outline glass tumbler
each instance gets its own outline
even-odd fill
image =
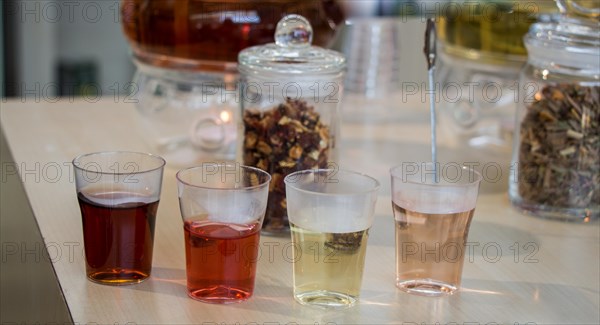
[[[159,202],[165,160],[160,157],[145,153],[129,152],[99,152],[78,156],[73,161],[77,195],[82,217],[87,276],[91,281],[103,284],[122,285],[141,282],[150,276],[151,271],[156,214]]]
[[[392,193],[392,203],[395,221],[396,253],[396,286],[405,292],[429,296],[451,295],[460,287],[465,251],[470,224],[474,213],[481,177],[479,173],[469,168],[457,165],[434,166],[430,163],[406,163],[391,169]]]
[[[184,223],[184,231],[188,295],[192,298],[203,302],[221,304],[233,303],[246,300],[253,295],[260,237],[260,231],[266,208],[269,183],[271,178],[265,171],[233,163],[223,164],[205,163],[200,166],[182,170],[177,173],[179,200],[181,213]]]
[[[364,267],[369,229],[373,223],[375,206],[379,182],[369,176],[349,171],[329,169],[299,171],[286,176],[285,181],[288,198],[287,206],[291,229],[294,256],[293,261],[293,282],[294,298],[301,304],[325,308],[343,308],[352,306],[358,301],[360,292]]]

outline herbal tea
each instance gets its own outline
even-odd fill
[[[136,193],[122,192],[109,192],[87,193],[78,192],[78,199],[82,215],[83,229],[85,248],[87,276],[95,282],[110,284],[127,284],[140,282],[147,278],[151,272],[155,223],[158,201],[150,202],[148,197]]]
[[[248,299],[253,294],[260,236],[259,235],[260,223],[246,225],[228,224],[213,222],[201,222],[185,221],[184,228],[188,295],[195,299],[211,303],[229,303],[242,301]]]
[[[450,294],[457,289],[460,284],[469,226],[474,213],[474,209],[462,212],[441,214],[427,213],[422,213],[405,209],[393,203],[393,210],[395,219],[396,247],[396,284],[401,290],[426,295],[438,295],[443,293]]]
[[[292,240],[296,254],[294,258],[294,296],[299,303],[330,307],[351,306],[355,304],[359,295],[362,281],[368,236],[368,229],[356,232],[342,233],[335,233],[319,232],[297,226],[291,222]]]

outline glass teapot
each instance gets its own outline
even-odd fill
[[[316,32],[314,43],[324,47],[333,36],[336,25],[343,21],[341,10],[334,0],[204,0],[123,0],[121,6],[122,24],[125,35],[132,48],[134,57],[139,61],[153,66],[201,70],[234,71],[238,53],[244,48],[271,42],[277,22],[287,14],[301,14],[309,20]]]
[[[436,77],[440,87],[440,124],[444,133],[459,146],[466,146],[508,157],[510,152],[514,116],[516,107],[515,92],[520,69],[527,60],[527,52],[522,39],[536,19],[548,17],[557,10],[550,1],[515,1],[505,0],[479,1],[451,1],[444,6],[438,27],[439,35],[440,62]]]

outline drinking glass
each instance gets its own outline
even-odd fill
[[[223,304],[244,301],[251,297],[253,293],[259,248],[260,232],[266,209],[269,185],[271,178],[269,174],[259,169],[232,163],[206,163],[199,166],[181,170],[177,174],[180,209],[184,224],[184,235],[186,255],[187,287],[190,298],[209,303]]]
[[[144,153],[115,151],[91,153],[76,157],[73,161],[77,195],[82,217],[87,276],[92,281],[103,284],[122,285],[141,282],[150,276],[151,271],[155,223],[161,188],[163,169],[166,161],[160,157]]]
[[[293,284],[294,298],[301,304],[327,308],[341,308],[353,306],[358,300],[361,287],[369,229],[372,225],[379,182],[369,176],[354,172],[329,169],[299,171],[286,176],[287,207],[293,244]]]
[[[472,169],[456,164],[439,165],[435,166],[430,163],[406,163],[390,169],[392,184],[392,203],[395,221],[396,253],[396,287],[409,293],[431,296],[451,295],[460,287],[465,250],[469,228],[475,209],[481,175]]]

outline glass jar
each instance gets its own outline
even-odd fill
[[[289,231],[285,190],[284,177],[294,171],[310,169],[335,168],[331,164],[337,162],[337,147],[339,139],[339,108],[342,94],[345,59],[342,54],[311,45],[313,34],[312,27],[306,18],[298,15],[287,15],[277,25],[274,43],[249,48],[242,51],[239,56],[239,67],[242,88],[240,133],[244,135],[239,144],[239,159],[243,164],[257,167],[270,173],[272,177],[266,214],[262,231],[268,234],[281,234]]]
[[[528,61],[521,73],[520,84],[521,95],[516,121],[516,134],[513,149],[513,161],[509,193],[512,204],[523,212],[541,217],[574,221],[588,222],[599,217],[600,211],[600,39],[599,8],[588,8],[579,5],[571,6],[578,1],[557,1],[563,14],[556,22],[534,24],[524,39],[528,52]]]
[[[440,124],[444,133],[458,145],[464,145],[482,150],[489,150],[504,154],[507,165],[510,155],[514,120],[519,73],[527,58],[527,54],[522,39],[530,26],[539,17],[553,11],[547,5],[548,1],[531,1],[525,2],[502,0],[489,1],[448,2],[440,9],[442,13],[438,27],[439,43],[439,65],[436,72],[436,80],[439,88],[438,97],[440,104]]]

